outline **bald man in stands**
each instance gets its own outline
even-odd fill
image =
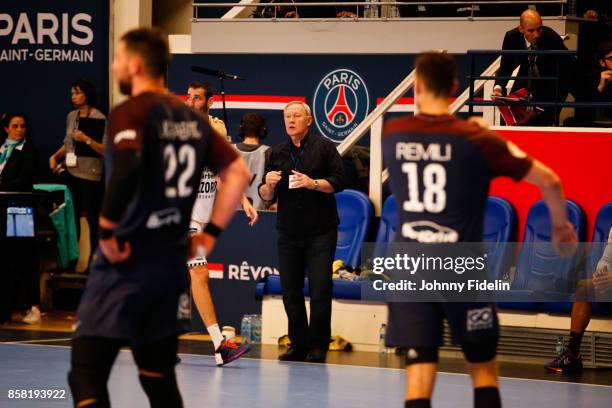
[[[542,55],[535,56],[519,55],[504,55],[501,60],[501,65],[497,74],[500,78],[496,80],[493,96],[505,96],[508,79],[502,78],[511,76],[515,68],[520,65],[519,77],[529,77],[559,76],[558,94],[554,81],[546,80],[516,80],[512,88],[512,92],[524,88],[530,91],[534,101],[554,102],[556,100],[562,102],[566,100],[574,66],[574,58]],[[519,26],[507,32],[504,39],[502,50],[567,50],[559,34],[549,27],[544,26],[540,15],[535,9],[527,9],[521,14]],[[553,107],[544,107],[540,114],[535,114],[523,125],[536,126],[549,126],[555,124],[558,118]],[[557,58],[559,58],[559,71],[557,74]]]

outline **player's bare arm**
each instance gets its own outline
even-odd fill
[[[554,171],[539,161],[534,160],[531,168],[524,180],[539,187],[545,202],[548,206],[552,223],[552,242],[559,254],[567,256],[573,254],[576,248],[577,237],[572,225],[567,218],[567,209],[562,186],[559,178]]]

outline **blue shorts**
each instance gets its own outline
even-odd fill
[[[189,295],[189,281],[184,250],[181,254],[169,252],[161,254],[133,253],[127,261],[120,264],[111,265],[98,249],[94,256],[90,271],[90,275],[77,312],[77,321],[74,337],[91,336],[125,339],[132,343],[148,343],[190,331],[191,323],[191,299]]]
[[[424,303],[394,302],[388,304],[389,313],[386,340],[388,347],[437,347],[443,345],[443,322],[445,318],[448,322],[454,343],[461,345],[493,341],[497,342],[499,335],[499,325],[496,306],[494,303],[464,303],[454,302]]]

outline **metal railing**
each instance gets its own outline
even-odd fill
[[[236,18],[242,14],[235,10],[243,10],[246,8],[271,7],[275,10],[272,19],[285,18],[277,16],[277,7],[272,7],[273,6],[300,8],[305,7],[355,7],[355,14],[354,19],[361,19],[365,17],[359,17],[361,9],[367,6],[371,6],[375,7],[382,6],[390,7],[397,6],[419,6],[436,7],[454,5],[459,6],[463,5],[468,6],[465,11],[470,11],[470,15],[464,17],[469,18],[474,18],[479,6],[484,5],[488,6],[505,5],[559,5],[560,11],[560,16],[564,16],[565,6],[568,0],[521,0],[513,1],[509,0],[467,1],[446,1],[433,3],[425,1],[383,1],[377,2],[371,1],[323,2],[325,3],[317,2],[276,2],[273,0],[269,2],[261,2],[254,0],[250,3],[244,0],[239,3],[235,3],[221,2],[217,3],[199,2],[193,2],[192,7],[194,11],[194,21],[205,20],[205,18],[199,18],[198,8],[226,8],[235,9],[230,18]],[[388,17],[382,16],[373,19],[388,19]],[[291,17],[290,20],[295,18]]]
[[[560,60],[564,57],[575,57],[576,51],[560,50],[538,50],[534,51],[526,50],[468,50],[467,54],[471,57],[470,66],[470,73],[468,77],[469,85],[469,97],[465,103],[469,108],[469,114],[472,115],[475,106],[505,106],[507,103],[497,101],[475,100],[475,94],[480,91],[482,82],[499,79],[504,80],[516,80],[545,81],[554,82],[555,92],[554,101],[530,100],[512,102],[512,106],[551,107],[555,109],[555,117],[558,118],[559,110],[564,107],[577,108],[612,108],[612,103],[608,102],[565,102],[565,94],[562,101],[558,99],[562,96],[559,95],[561,72]],[[552,76],[518,76],[513,73],[511,76],[501,76],[495,75],[495,72],[486,71],[479,75],[475,75],[475,58],[481,56],[489,56],[491,55],[498,55],[498,61],[503,56],[552,56],[556,57],[556,74]]]

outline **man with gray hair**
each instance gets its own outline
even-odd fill
[[[313,120],[309,106],[302,101],[294,101],[287,104],[284,110],[284,122],[288,136],[287,140],[270,148],[266,157],[264,179],[257,190],[264,201],[278,200],[277,220],[279,269],[285,310],[288,318],[288,332],[291,343],[290,349],[278,358],[283,361],[325,362],[331,334],[332,268],[337,240],[337,228],[339,221],[334,193],[342,191],[345,183],[342,161],[333,142],[309,131]],[[310,325],[308,322],[303,295],[304,279],[307,272],[310,300]]]

